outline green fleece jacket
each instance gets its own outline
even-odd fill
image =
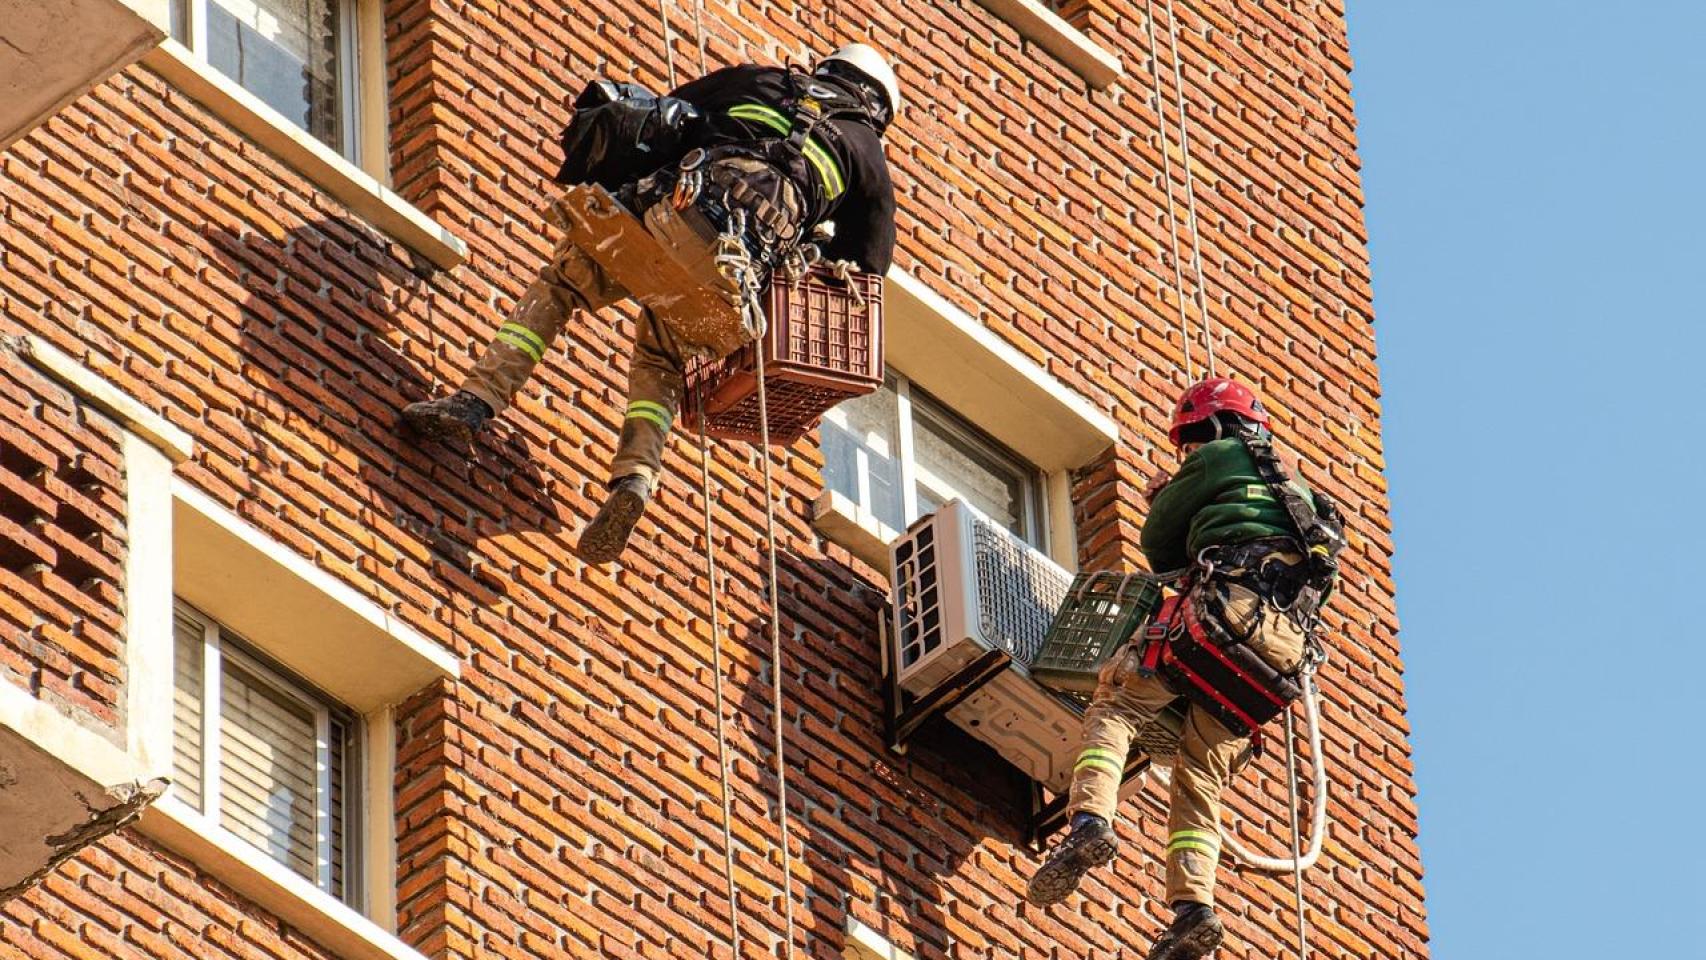
[[[1171,481],[1155,496],[1141,534],[1141,547],[1153,572],[1165,573],[1184,568],[1206,547],[1280,536],[1296,536],[1295,528],[1282,503],[1277,500],[1260,477],[1253,457],[1239,439],[1227,438],[1204,444],[1186,458]],[[1291,482],[1314,502],[1313,493],[1296,477]]]

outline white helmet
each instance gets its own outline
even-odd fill
[[[871,46],[861,43],[854,43],[842,47],[822,59],[818,64],[818,68],[832,62],[844,63],[863,74],[880,87],[887,98],[891,115],[898,115],[902,102],[900,85],[896,73],[882,54]]]

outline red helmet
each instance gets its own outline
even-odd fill
[[[1268,414],[1254,392],[1243,384],[1229,378],[1209,378],[1192,385],[1181,396],[1175,409],[1169,434],[1171,441],[1177,446],[1180,442],[1180,432],[1185,427],[1205,420],[1217,413],[1225,411],[1235,413],[1257,424],[1266,425],[1269,421]]]

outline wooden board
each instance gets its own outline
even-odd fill
[[[570,188],[551,208],[550,219],[638,301],[652,310],[687,343],[711,347],[727,337],[726,331],[740,330],[740,312],[719,292],[696,279],[642,223],[603,188],[596,185],[581,185]]]

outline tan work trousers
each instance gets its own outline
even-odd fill
[[[588,253],[565,241],[559,245],[460,388],[487,402],[496,415],[508,407],[576,309],[594,311],[630,296]],[[746,342],[737,328],[712,338],[715,343],[688,343],[648,308],[639,319],[631,359],[626,413],[610,475],[611,482],[627,476],[642,476],[655,490],[665,443],[683,399],[685,362],[692,357],[721,358]],[[738,302],[738,286],[717,266],[720,237],[697,207],[678,212],[668,201],[648,207],[642,218],[647,230],[686,267],[691,276]]]
[[[1220,793],[1246,757],[1250,739],[1237,736],[1214,717],[1194,706],[1188,711],[1179,748],[1172,767],[1165,891],[1169,904],[1185,901],[1214,905],[1215,872],[1220,854]],[[1136,733],[1179,696],[1159,677],[1140,674],[1140,647],[1134,642],[1115,654],[1102,668],[1092,704],[1084,716],[1082,744],[1070,791],[1070,813],[1089,812],[1114,822],[1125,761]],[[1294,623],[1260,598],[1257,594],[1240,586],[1213,582],[1189,598],[1202,612],[1200,591],[1207,589],[1222,591],[1225,627],[1273,665],[1285,671],[1294,668],[1302,655],[1305,635]]]

